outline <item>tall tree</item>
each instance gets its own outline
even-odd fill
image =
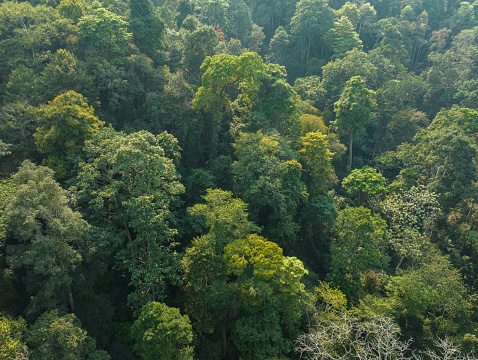
[[[339,20],[334,23],[334,27],[328,31],[324,38],[325,43],[332,48],[334,54],[332,58],[341,58],[345,56],[346,52],[355,49],[362,50],[363,47],[362,42],[354,30],[352,23],[346,16],[342,16]]]
[[[87,332],[81,328],[81,323],[74,314],[70,314],[61,316],[58,310],[52,310],[41,315],[27,332],[25,336],[27,344],[30,350],[30,359],[37,360],[43,359],[48,360],[64,359],[93,360],[110,360],[111,358],[107,352],[103,350],[97,350],[95,340],[87,335]]]
[[[376,105],[374,97],[375,92],[365,87],[365,82],[361,77],[357,76],[351,78],[347,83],[345,88],[338,102],[335,103],[336,120],[333,122],[333,126],[336,128],[340,135],[348,135],[349,139],[349,154],[348,171],[350,172],[352,167],[353,141],[357,136],[359,136],[366,126],[372,122],[372,112]]]
[[[32,296],[27,313],[38,314],[46,310],[61,309],[65,311],[68,303],[71,311],[76,310],[72,290],[73,274],[75,269],[82,260],[81,249],[86,242],[90,229],[89,224],[84,220],[79,212],[74,211],[69,207],[67,194],[53,178],[53,171],[45,167],[38,167],[26,160],[13,178],[14,183],[18,186],[16,193],[7,204],[5,213],[8,234],[15,240],[15,244],[8,259],[13,268],[20,268],[26,271],[25,283],[28,293]]]
[[[362,207],[355,208],[349,207],[339,212],[335,229],[336,235],[331,244],[331,271],[328,276],[347,296],[349,300],[356,302],[364,295],[364,291],[361,281],[361,276],[369,269],[374,271],[386,269],[388,262],[388,258],[386,254],[386,248],[388,244],[386,236],[386,231],[387,223],[378,215],[373,215],[369,209]]]
[[[306,39],[306,50],[302,52],[303,61],[306,66],[309,61],[311,47],[319,44],[313,44],[312,41],[316,39],[318,43],[322,42],[322,37],[332,28],[335,17],[334,13],[325,0],[300,0],[296,5],[296,10],[291,22],[291,29],[293,34]]]
[[[299,227],[295,219],[296,212],[300,201],[308,197],[305,185],[300,179],[302,172],[302,166],[294,158],[292,153],[277,135],[265,135],[260,132],[254,133],[241,133],[234,144],[235,154],[238,160],[232,165],[235,183],[235,192],[248,202],[252,220],[265,228],[263,234],[280,245],[287,251],[291,251],[294,247]]]
[[[129,26],[133,35],[134,42],[141,52],[147,55],[155,61],[158,61],[159,52],[163,47],[163,41],[165,24],[163,20],[155,13],[153,3],[149,0],[132,0],[130,3],[130,13]]]
[[[110,127],[102,130],[85,144],[86,161],[80,165],[81,169],[78,176],[78,197],[85,211],[95,223],[107,228],[110,244],[115,247],[118,265],[128,271],[134,291],[129,295],[129,302],[132,307],[137,309],[150,300],[164,299],[165,295],[165,287],[168,282],[175,283],[179,280],[177,255],[174,250],[173,236],[177,231],[170,227],[171,214],[170,206],[184,190],[178,180],[178,176],[173,159],[179,160],[180,155],[177,140],[166,132],[156,136],[145,131],[128,134],[116,132]]]

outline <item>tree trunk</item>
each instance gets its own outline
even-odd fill
[[[123,224],[127,235],[128,241],[131,245],[132,241],[132,238],[127,225],[125,221]],[[132,252],[132,248],[130,248],[129,251],[130,255]]]
[[[68,292],[68,296],[71,310],[72,313],[74,313],[75,309],[73,297],[71,290],[69,288]]]
[[[225,326],[223,326],[222,331],[223,349],[222,357],[225,358],[227,350],[227,330]]]
[[[306,65],[308,64],[310,52],[311,38],[311,36],[308,36],[308,47],[307,54]]]
[[[353,151],[352,153],[353,141],[353,132],[350,133],[349,144],[349,157],[348,172],[351,172],[352,161]]]

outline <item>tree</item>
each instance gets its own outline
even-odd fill
[[[239,199],[232,199],[232,193],[218,190],[209,190],[205,198],[207,204],[197,204],[189,210],[194,214],[204,216],[209,229],[208,233],[193,240],[192,246],[187,249],[183,261],[185,288],[188,296],[187,307],[189,313],[194,321],[194,326],[207,346],[202,345],[198,350],[213,357],[214,348],[222,347],[222,357],[240,351],[242,358],[250,360],[282,355],[290,351],[290,339],[296,336],[298,323],[303,310],[302,303],[306,297],[301,278],[307,273],[301,261],[293,257],[284,257],[282,249],[275,243],[251,232],[260,229],[247,219],[246,205]]]
[[[15,359],[18,353],[22,351],[25,345],[22,339],[24,334],[26,330],[26,322],[21,317],[16,320],[11,319],[2,315],[0,318],[0,360],[4,360]]]
[[[200,69],[207,56],[213,56],[215,53],[215,49],[219,42],[220,36],[211,25],[201,25],[193,15],[187,17],[182,25],[187,31],[179,45],[182,50],[182,62],[188,76],[187,79],[189,83],[201,85],[201,73]]]
[[[301,357],[312,360],[319,359],[335,360],[348,359],[366,360],[377,359],[413,359],[408,356],[410,349],[411,341],[402,341],[400,328],[391,318],[383,317],[374,318],[365,322],[362,322],[346,313],[342,313],[336,318],[323,320],[313,327],[309,333],[300,336],[296,343],[295,351],[300,353]]]
[[[240,93],[239,99],[246,104],[250,104],[254,98],[259,87],[259,78],[264,70],[264,65],[262,60],[258,54],[249,52],[245,53],[240,56],[222,55],[216,55],[211,57],[207,57],[201,66],[201,70],[205,72],[202,77],[202,85],[198,90],[196,94],[196,98],[193,102],[194,109],[212,113],[213,121],[219,121],[221,117],[221,108],[230,106],[231,102],[231,95]]]
[[[426,340],[430,343],[438,337],[453,336],[466,333],[469,325],[469,310],[470,304],[461,275],[451,264],[448,258],[440,253],[440,251],[429,246],[419,265],[406,271],[400,275],[391,278],[386,287],[390,303],[394,311],[394,315],[404,323],[404,329],[411,334],[414,338]]]
[[[50,61],[45,67],[41,73],[41,77],[37,78],[37,82],[35,87],[38,93],[36,96],[37,102],[32,102],[31,105],[37,105],[37,103],[45,103],[48,101],[52,101],[55,97],[72,90],[88,98],[92,104],[97,95],[94,88],[91,77],[87,75],[81,65],[82,64],[73,53],[63,49],[60,49],[52,55]]]
[[[89,235],[90,226],[82,217],[80,213],[72,210],[68,204],[67,191],[63,190],[53,179],[53,171],[45,167],[37,167],[26,159],[17,173],[13,177],[13,182],[19,187],[7,205],[4,212],[6,219],[8,235],[16,240],[8,259],[13,268],[17,269],[21,268],[26,272],[25,281],[26,288],[31,297],[28,313],[38,314],[45,310],[60,309],[65,310],[68,303],[72,312],[75,308],[72,292],[73,273],[82,259],[80,250]]]
[[[395,66],[391,64],[389,60],[382,55],[377,53],[376,51],[372,51],[368,54],[356,49],[347,53],[345,57],[336,59],[330,62],[323,67],[322,74],[322,88],[327,92],[326,105],[329,110],[333,110],[333,105],[340,99],[341,95],[347,86],[346,84],[352,77],[359,76],[365,81],[367,88],[375,90],[379,89],[386,81],[395,78],[396,70]]]
[[[282,135],[290,139],[297,137],[298,129],[297,108],[296,103],[295,94],[291,86],[286,81],[287,75],[284,67],[276,64],[268,64],[264,66],[264,71],[261,75],[259,81],[260,86],[252,104],[245,104],[240,108],[238,112],[246,126],[247,132],[254,132],[260,130],[266,133],[273,131],[277,131]],[[248,115],[253,118],[251,120]]]
[[[363,197],[367,195],[379,195],[384,193],[386,189],[386,180],[376,169],[366,166],[361,169],[354,169],[342,182],[342,187],[346,189],[349,194],[358,195],[358,205],[362,206],[364,201]]]
[[[135,341],[134,350],[136,354],[145,360],[193,360],[193,348],[191,344],[193,340],[193,335],[191,323],[187,315],[182,316],[177,308],[173,308],[158,302],[151,302],[144,305],[138,318],[131,327],[131,336]]]
[[[363,289],[360,281],[360,277],[362,273],[369,269],[376,270],[381,270],[386,268],[388,264],[388,258],[385,251],[388,241],[386,232],[387,224],[379,215],[372,215],[369,209],[362,207],[355,208],[349,207],[339,212],[335,229],[335,237],[332,242],[331,247],[331,271],[328,276],[332,279],[334,284],[338,286],[347,296],[349,300],[353,302],[358,300],[363,294]]]
[[[110,360],[111,358],[105,350],[96,350],[96,344],[95,340],[88,336],[86,331],[81,328],[81,323],[74,314],[60,316],[58,310],[53,310],[41,315],[27,332],[25,338],[29,349],[31,349],[31,360],[56,360],[60,359],[65,360]]]
[[[131,306],[136,309],[149,300],[164,299],[166,282],[177,283],[179,279],[178,272],[178,260],[172,239],[177,230],[170,227],[171,215],[170,206],[184,190],[180,182],[173,159],[178,157],[180,149],[175,138],[165,133],[155,136],[145,131],[128,134],[116,132],[110,126],[97,133],[85,146],[86,161],[80,165],[77,186],[77,195],[81,205],[95,224],[107,229],[110,243],[116,250],[116,261],[130,274],[130,282],[134,289],[128,299]]]
[[[294,218],[300,200],[308,197],[304,183],[300,179],[302,172],[302,166],[294,158],[282,140],[276,135],[265,135],[260,132],[254,133],[240,133],[234,144],[235,154],[238,160],[231,166],[235,181],[234,191],[249,204],[251,219],[259,225],[264,226],[263,235],[273,240],[286,249],[286,251],[293,248],[299,228]]]
[[[261,230],[248,219],[247,205],[240,199],[233,198],[231,192],[215,189],[208,189],[207,194],[203,197],[205,204],[197,204],[189,209],[190,214],[203,217],[208,230],[207,234],[194,239],[190,247],[186,250],[182,261],[183,277],[186,292],[188,296],[187,309],[191,316],[198,321],[195,327],[199,333],[212,331],[215,325],[215,321],[208,310],[209,306],[206,302],[206,296],[215,280],[221,278],[224,274],[224,269],[221,264],[225,246],[237,239],[243,238],[252,232]]]
[[[348,80],[346,86],[338,102],[335,103],[336,120],[332,123],[338,131],[340,135],[349,135],[349,157],[348,170],[350,173],[352,166],[352,155],[353,141],[364,129],[372,120],[371,116],[376,104],[374,97],[375,92],[365,87],[365,82],[361,77],[357,76]]]
[[[132,32],[135,45],[137,46],[141,52],[147,55],[155,61],[159,60],[158,57],[158,53],[163,47],[163,42],[165,23],[154,11],[154,7],[150,0],[136,0],[134,1],[130,1],[130,15],[129,26]]]
[[[327,32],[324,37],[324,40],[327,45],[332,48],[334,54],[332,58],[341,58],[345,56],[347,51],[355,49],[362,50],[363,47],[362,42],[355,31],[351,22],[346,16],[342,16],[339,20],[334,23],[334,27]]]
[[[451,126],[428,131],[422,131],[415,136],[416,144],[403,144],[399,146],[396,152],[390,152],[383,155],[380,161],[388,167],[394,167],[402,170],[402,175],[418,175],[418,184],[424,185],[429,190],[438,194],[438,200],[442,209],[446,212],[452,208],[464,198],[471,197],[475,190],[471,183],[476,179],[475,161],[477,148],[473,141],[460,129],[455,126]]]
[[[269,44],[269,51],[266,57],[268,63],[275,63],[284,66],[288,67],[291,65],[292,57],[291,51],[290,36],[284,28],[281,26],[276,29],[276,31]]]
[[[34,6],[29,2],[23,2],[19,3],[6,1],[1,3],[0,12],[1,16],[0,25],[2,32],[0,36],[0,47],[2,54],[0,61],[0,78],[3,83],[12,69],[16,68],[20,65],[24,65],[28,68],[41,68],[44,62],[50,55],[60,49],[64,49],[68,47],[69,39],[74,36],[76,32],[75,28],[70,19],[63,18],[55,8],[46,4]]]
[[[76,24],[80,18],[85,15],[85,4],[83,0],[61,0],[58,6],[58,11],[63,17],[71,19]]]
[[[254,306],[260,305],[265,299],[273,294],[277,294],[281,297],[286,298],[291,297],[304,290],[304,285],[299,281],[303,276],[308,273],[304,268],[301,261],[294,257],[284,257],[282,254],[282,249],[275,243],[255,234],[251,234],[244,239],[237,239],[225,247],[223,258],[228,274],[234,275],[238,277],[237,284],[243,301],[246,304]]]
[[[73,91],[69,91],[58,96],[46,105],[40,106],[36,112],[36,117],[41,126],[37,128],[37,132],[33,135],[35,139],[38,150],[48,156],[42,163],[55,171],[57,178],[62,179],[67,178],[69,165],[68,158],[75,157],[83,157],[83,148],[86,140],[90,139],[105,123],[99,120],[94,114],[94,109],[87,104],[86,100],[82,95]]]
[[[325,0],[301,0],[296,5],[296,10],[291,22],[291,30],[294,35],[298,36],[305,37],[307,42],[306,49],[306,55],[304,60],[304,50],[302,55],[305,65],[308,65],[311,49],[313,39],[318,39],[319,44],[322,40],[322,38],[333,26],[333,22],[335,18],[333,11],[329,6]]]
[[[117,64],[124,64],[126,56],[130,53],[128,46],[129,41],[131,40],[132,34],[127,32],[127,22],[120,16],[100,7],[94,10],[94,13],[83,16],[78,23],[78,31],[84,44],[89,48],[98,53],[112,63]]]
[[[414,259],[412,263],[420,260],[423,256],[423,237],[430,237],[433,227],[434,220],[438,217],[440,209],[438,201],[438,195],[428,190],[423,186],[412,187],[408,190],[404,189],[395,193],[391,194],[384,199],[380,205],[381,211],[385,219],[388,220],[390,237],[390,242],[393,249],[399,256],[400,260],[396,268],[397,272],[405,259],[409,258]]]
[[[314,194],[318,192],[324,192],[328,189],[333,171],[331,161],[334,154],[329,150],[327,137],[319,131],[314,132],[309,132],[300,138],[300,147],[299,152],[301,156],[301,162],[303,166],[305,177],[308,181],[305,182],[309,184],[309,193]]]
[[[243,358],[250,360],[275,356],[281,356],[289,351],[290,342],[284,336],[285,331],[294,333],[300,316],[305,310],[301,308],[305,293],[301,278],[307,273],[301,261],[294,257],[283,257],[281,248],[275,243],[267,240],[255,234],[251,234],[244,239],[238,239],[226,246],[224,250],[223,261],[228,274],[237,276],[237,280],[232,284],[235,291],[240,297],[242,312],[246,315],[236,320],[233,328],[232,339],[237,348],[241,351]]]

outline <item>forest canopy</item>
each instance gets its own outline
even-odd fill
[[[18,0],[0,1],[0,360],[15,359],[179,359],[283,360],[290,359],[474,359],[478,349],[478,76],[478,1],[438,0]]]

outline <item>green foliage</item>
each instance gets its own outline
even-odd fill
[[[66,50],[59,49],[55,54],[51,55],[50,61],[43,70],[40,78],[33,80],[37,80],[36,90],[40,93],[36,95],[39,103],[45,103],[52,100],[56,97],[73,90],[89,98],[91,104],[95,99],[96,95],[92,87],[91,76],[86,75],[81,62],[76,58],[74,54]]]
[[[333,22],[335,18],[333,11],[324,0],[301,0],[296,5],[296,10],[294,15],[291,20],[291,28],[292,34],[305,38],[307,51],[305,55],[305,51],[301,54],[303,63],[308,64],[311,50],[311,46],[317,44],[312,44],[312,40],[319,39],[320,42],[322,38],[333,26]]]
[[[21,317],[16,320],[10,319],[2,315],[0,318],[0,360],[14,359],[17,355],[23,348],[25,346],[23,340],[22,342],[23,335],[26,330],[26,322]]]
[[[386,190],[386,179],[375,169],[365,165],[362,169],[354,169],[342,182],[342,186],[349,194],[358,195],[358,200],[359,206],[363,205],[363,196],[370,195],[374,196],[383,194]]]
[[[240,56],[224,55],[217,55],[206,58],[200,68],[204,73],[202,77],[202,85],[198,90],[196,94],[196,98],[193,102],[194,109],[212,113],[213,117],[216,121],[220,119],[220,109],[224,106],[230,106],[231,100],[231,92],[236,93],[239,89],[240,94],[239,99],[248,106],[255,97],[259,86],[258,78],[264,70],[264,65],[262,60],[258,54],[249,52],[245,53]]]
[[[369,269],[377,270],[385,269],[388,264],[388,258],[386,254],[386,247],[389,243],[386,234],[387,223],[377,215],[372,215],[370,210],[363,207],[353,208],[349,207],[339,212],[337,223],[335,226],[336,236],[331,245],[331,272],[329,276],[333,283],[338,286],[351,302],[356,302],[363,294],[363,289],[360,280],[360,274]]]
[[[264,226],[263,234],[284,247],[292,246],[296,239],[298,227],[293,219],[300,200],[308,197],[304,184],[300,179],[303,167],[287,153],[288,149],[278,136],[268,136],[258,132],[254,134],[241,133],[234,144],[235,154],[238,159],[231,167],[235,178],[235,192],[241,196],[249,205],[252,220],[258,224]]]
[[[55,360],[59,359],[70,360],[108,360],[112,358],[103,350],[96,350],[96,345],[94,340],[87,335],[86,331],[81,328],[81,324],[74,314],[60,316],[58,310],[53,310],[41,315],[26,333],[25,338],[29,349],[31,349],[31,359],[36,360],[44,359],[47,360]]]
[[[390,240],[392,247],[399,255],[401,260],[397,266],[397,270],[401,265],[401,263],[405,258],[410,257],[416,261],[422,258],[423,237],[431,234],[433,222],[434,218],[438,217],[440,208],[437,199],[437,194],[429,191],[423,186],[416,187],[389,195],[384,200],[380,205],[382,212],[389,223]]]
[[[193,360],[193,347],[191,345],[193,338],[192,326],[187,315],[182,316],[177,308],[173,308],[161,303],[155,302],[151,302],[144,305],[138,318],[131,328],[131,335],[135,342],[134,349],[135,353],[143,359],[148,360],[158,359],[165,360]]]
[[[75,34],[75,29],[70,19],[63,18],[56,9],[50,6],[44,5],[33,6],[30,2],[21,2],[7,1],[0,4],[0,27],[1,31],[0,40],[0,47],[2,54],[0,61],[0,78],[4,81],[10,71],[20,65],[24,65],[29,68],[40,66],[51,53],[55,53],[59,49],[68,47],[68,39]]]
[[[233,341],[237,348],[243,355],[243,360],[265,359],[275,355],[278,356],[288,352],[290,348],[290,342],[285,340],[282,335],[282,330],[280,324],[280,319],[277,313],[266,308],[262,313],[242,318],[238,320],[235,326],[233,334]]]
[[[345,56],[347,51],[355,49],[362,50],[363,47],[362,42],[355,31],[352,22],[346,16],[342,16],[339,20],[334,23],[334,27],[328,31],[324,38],[325,43],[330,47],[331,47],[334,53],[333,58],[341,58]]]
[[[332,288],[329,283],[320,281],[318,286],[314,288],[316,299],[317,297],[318,308],[320,312],[318,316],[324,317],[328,317],[342,313],[346,312],[347,308],[347,299],[344,293],[343,293],[337,288]]]
[[[127,32],[127,22],[121,17],[103,8],[96,8],[93,14],[88,14],[81,18],[78,24],[78,31],[82,39],[93,51],[98,52],[109,61],[115,64],[124,64],[125,58],[130,52],[128,48],[128,43],[131,39],[132,34]]]
[[[251,234],[245,239],[236,240],[225,247],[223,257],[228,273],[238,276],[238,285],[241,292],[241,296],[243,300],[247,305],[254,306],[260,305],[264,299],[270,297],[271,294],[279,293],[282,297],[292,296],[303,290],[303,286],[300,282],[300,278],[307,273],[299,259],[282,256],[282,250],[278,245],[273,242],[267,241],[263,238],[255,234]]]
[[[458,271],[452,267],[449,260],[435,249],[430,249],[418,267],[407,271],[401,275],[392,278],[386,287],[397,317],[402,317],[413,323],[413,318],[420,318],[422,329],[416,327],[411,329],[418,332],[424,331],[423,336],[430,341],[437,336],[441,337],[450,336],[465,331],[469,324],[469,304],[462,278]]]
[[[149,0],[137,0],[130,2],[130,17],[129,26],[132,32],[134,42],[141,52],[146,54],[154,60],[158,60],[159,50],[162,50],[165,24],[163,20],[154,12],[154,8],[152,2]]]
[[[207,202],[204,204],[197,204],[188,210],[193,215],[204,216],[206,224],[209,228],[208,234],[213,236],[224,246],[234,239],[239,238],[251,232],[259,230],[248,218],[247,205],[240,199],[236,199],[232,197],[232,192],[226,191],[219,189],[206,189],[207,194],[202,198]]]
[[[165,156],[165,151],[161,145],[171,141],[165,148],[170,152],[178,147],[174,139],[164,135],[155,136],[145,131],[129,134],[117,133],[110,126],[98,132],[91,140],[87,141],[85,149],[86,162],[81,164],[81,169],[78,178],[78,199],[85,205],[90,216],[94,215],[94,222],[107,228],[112,237],[109,241],[117,248],[117,261],[129,271],[134,291],[130,296],[130,304],[136,308],[152,299],[165,297],[166,280],[174,283],[179,280],[177,273],[178,261],[172,240],[176,231],[170,227],[170,205],[185,190],[178,180],[178,176],[173,160]]]
[[[66,191],[61,188],[53,179],[53,171],[45,167],[38,167],[28,161],[24,161],[22,166],[12,179],[18,188],[14,195],[9,201],[4,212],[6,219],[8,234],[15,239],[14,245],[10,247],[8,259],[13,268],[22,268],[26,273],[25,280],[27,289],[31,296],[29,312],[37,314],[45,310],[60,309],[64,310],[69,302],[71,310],[75,311],[71,288],[74,270],[83,259],[79,248],[84,244],[89,234],[90,228],[79,212],[73,211],[69,205]]]
[[[386,81],[392,79],[397,69],[383,56],[373,52],[367,53],[357,50],[352,50],[343,58],[332,61],[323,67],[322,76],[322,86],[327,93],[327,107],[332,111],[335,103],[340,99],[342,94],[347,86],[346,82],[354,77],[359,76],[364,80],[367,88],[376,90]]]
[[[192,317],[199,320],[195,329],[200,332],[211,332],[216,324],[214,318],[208,308],[214,307],[214,303],[206,305],[206,297],[211,295],[214,283],[225,276],[225,269],[222,258],[225,246],[233,241],[244,237],[254,231],[259,231],[258,227],[248,220],[247,206],[242,200],[233,198],[232,193],[218,189],[208,189],[204,199],[207,204],[197,204],[188,210],[194,215],[203,216],[209,229],[208,233],[192,241],[192,246],[187,249],[182,261],[183,277],[188,298],[187,305],[188,310]],[[220,294],[228,291],[223,285]]]
[[[83,0],[61,0],[58,6],[58,11],[63,17],[68,18],[72,20],[76,23],[81,17],[85,15],[85,4]]]
[[[475,164],[476,150],[476,145],[463,131],[453,126],[433,131],[423,131],[415,137],[416,144],[402,144],[395,153],[386,153],[380,161],[390,167],[397,166],[401,169],[418,174],[419,178],[419,184],[424,185],[429,190],[439,194],[439,201],[442,209],[446,211],[456,205],[460,197],[466,197],[475,192],[472,183],[476,178]]]
[[[336,115],[336,120],[332,123],[340,135],[349,135],[349,159],[348,170],[350,173],[352,166],[352,154],[353,140],[360,135],[366,125],[370,124],[372,119],[371,115],[376,106],[376,103],[374,98],[375,92],[365,87],[365,81],[359,76],[355,76],[348,81],[344,90],[339,100],[334,104]]]
[[[72,91],[68,91],[47,104],[39,107],[35,114],[38,121],[41,125],[33,135],[35,139],[38,150],[48,156],[42,163],[55,171],[57,178],[62,179],[66,178],[68,174],[68,157],[82,157],[85,141],[91,138],[105,123],[99,120],[94,114],[94,109],[88,106],[85,98],[81,95]]]
[[[331,163],[334,153],[329,151],[327,136],[318,131],[316,132],[310,132],[300,138],[300,147],[299,152],[301,156],[301,161],[308,180],[306,181],[309,185],[309,193],[323,192],[328,189],[333,171]]]

